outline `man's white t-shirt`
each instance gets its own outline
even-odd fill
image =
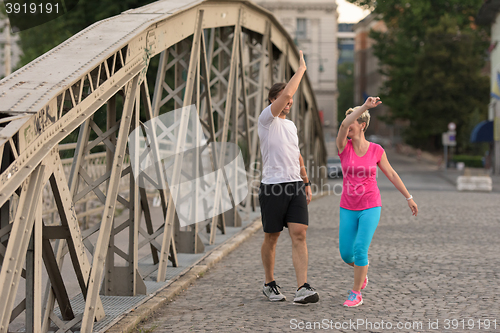
[[[258,121],[258,133],[260,140],[260,146],[263,164],[262,184],[272,184],[297,181],[301,181],[300,172],[300,160],[299,162],[300,152],[298,142],[297,128],[293,122],[287,119],[282,119],[277,116],[273,117],[271,110],[271,104],[261,112]]]

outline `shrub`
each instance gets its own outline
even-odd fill
[[[453,160],[456,164],[458,162],[462,162],[464,163],[466,167],[481,168],[483,167],[483,163],[482,156],[478,156],[460,155],[455,155],[454,157],[453,155]]]

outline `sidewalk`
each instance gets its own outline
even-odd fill
[[[393,148],[391,149],[386,149],[390,155],[397,154],[399,159],[404,159],[408,161],[422,165],[431,166],[435,167],[437,175],[447,181],[451,184],[455,186],[457,185],[457,177],[464,175],[464,170],[459,170],[452,168],[445,169],[440,166],[441,160],[437,157],[426,152],[423,152],[420,159],[417,158],[414,153],[414,149],[406,153],[402,152],[398,152]],[[492,182],[492,192],[500,193],[500,175],[490,175]]]
[[[451,183],[451,184],[456,186],[457,184],[457,178],[460,176],[464,175],[464,171],[462,170],[452,169],[448,169],[446,170],[441,170],[439,171],[439,175],[444,179]],[[500,193],[500,175],[490,175],[490,176],[492,180],[492,192],[499,193]]]

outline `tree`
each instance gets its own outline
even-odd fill
[[[44,24],[20,32],[20,40],[19,44],[23,54],[18,65],[21,67],[58,45],[70,37],[94,23],[98,21],[112,16],[117,15],[126,10],[139,7],[155,1],[153,0],[122,0],[118,1],[114,0],[79,0],[78,5],[74,9],[67,12],[66,14]]]
[[[43,24],[20,32],[20,39],[19,44],[22,51],[22,55],[18,66],[22,67],[85,28],[98,21],[112,16],[117,15],[126,10],[139,7],[155,1],[153,0],[120,0],[122,1],[108,0],[93,1],[87,0],[79,0],[78,5],[74,9],[59,17]],[[105,107],[103,107],[94,114],[94,121],[101,126],[101,130],[105,131],[106,117]],[[75,142],[78,135],[78,128],[65,138],[62,142]],[[148,76],[150,72],[155,73],[158,65],[158,60],[156,59],[149,65]],[[123,101],[118,97],[117,102],[117,108],[119,114]],[[104,147],[94,147],[93,152],[104,150]],[[65,61],[75,61],[77,54],[73,58],[69,58]],[[91,133],[91,140],[98,136],[94,133]]]
[[[338,89],[339,93],[338,102],[338,114],[337,112],[338,120],[338,125],[342,122],[345,117],[345,111],[354,106],[354,77],[353,72],[354,64],[351,62],[345,62],[338,65]]]
[[[410,107],[407,117],[410,121],[411,125],[406,132],[406,137],[408,141],[421,148],[432,148],[440,144],[441,133],[445,131],[449,122],[454,121],[457,126],[457,144],[462,150],[467,148],[470,134],[469,118],[474,111],[483,109],[485,115],[489,98],[489,79],[479,73],[478,63],[483,63],[480,54],[476,52],[475,57],[472,51],[479,46],[473,33],[459,30],[455,19],[445,14],[436,27],[428,27],[424,38],[423,45],[416,57],[414,78],[417,83],[408,94],[408,100]]]
[[[454,120],[458,126],[458,150],[466,150],[468,135],[464,125],[476,108],[486,116],[489,91],[487,78],[481,76],[480,72],[485,62],[485,52],[488,42],[488,32],[482,27],[475,26],[473,20],[483,1],[475,0],[434,0],[430,1],[410,0],[403,2],[396,0],[375,1],[371,0],[347,0],[355,4],[370,8],[383,19],[387,27],[387,32],[371,32],[369,36],[375,40],[374,53],[380,61],[382,74],[386,77],[380,96],[392,112],[384,120],[390,123],[397,119],[410,120],[410,125],[405,134],[406,141],[413,146],[429,149],[440,149],[440,135],[447,129],[446,124]]]

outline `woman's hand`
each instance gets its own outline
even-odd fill
[[[414,216],[417,216],[418,212],[418,208],[416,203],[415,203],[413,199],[409,199],[411,200],[408,200],[408,205],[410,208],[412,212],[413,217]]]
[[[374,108],[375,107],[382,103],[379,97],[368,97],[363,105],[365,108],[366,109]]]
[[[299,67],[303,68],[305,70],[307,69],[306,64],[304,58],[303,52],[301,51],[299,51],[299,56],[300,58],[299,63]]]

